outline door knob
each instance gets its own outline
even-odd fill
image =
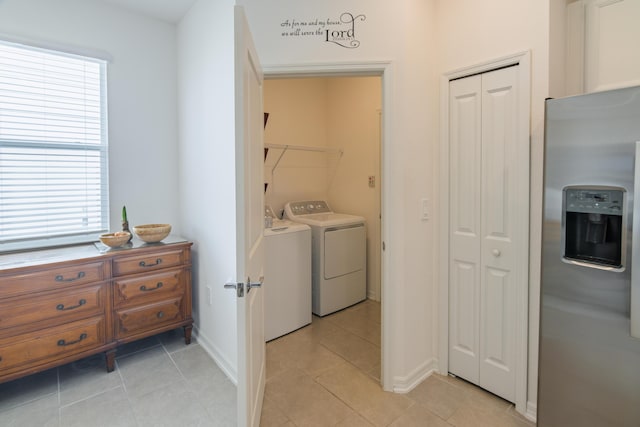
[[[252,283],[249,277],[247,279],[247,294],[249,293],[252,288],[259,288],[262,286],[264,279],[264,278],[262,275],[260,278],[259,276],[259,281],[256,283]]]
[[[245,293],[245,285],[246,287],[246,292],[248,295],[252,288],[259,288],[262,286],[264,278],[262,275],[259,279],[259,282],[253,282],[252,284],[250,277],[248,277],[246,283],[238,282],[229,282],[224,285],[224,288],[229,289],[236,289],[238,297],[244,297]]]
[[[501,255],[501,251],[497,249],[493,249],[492,252],[493,256],[495,257],[499,257]]]

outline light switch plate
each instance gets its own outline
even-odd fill
[[[421,201],[420,217],[422,221],[427,221],[430,219],[429,216],[429,200],[425,198],[424,197]]]

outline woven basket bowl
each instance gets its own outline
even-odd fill
[[[146,224],[144,225],[133,226],[133,230],[139,239],[147,243],[159,242],[168,236],[171,230],[171,224]]]
[[[100,241],[107,246],[114,248],[120,247],[129,241],[131,235],[128,233],[121,235],[116,235],[113,233],[107,233],[99,236]]]

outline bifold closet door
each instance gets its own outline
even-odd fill
[[[514,225],[514,214],[518,197],[515,177],[517,165],[516,153],[517,93],[515,66],[457,80],[450,82],[450,178],[449,371],[510,401],[515,401],[515,357],[516,295],[513,274],[515,258],[513,245]]]

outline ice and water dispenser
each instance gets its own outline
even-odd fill
[[[564,258],[569,261],[573,260],[589,266],[623,269],[626,236],[624,224],[625,189],[617,187],[588,187],[570,186],[563,189],[563,238]]]

